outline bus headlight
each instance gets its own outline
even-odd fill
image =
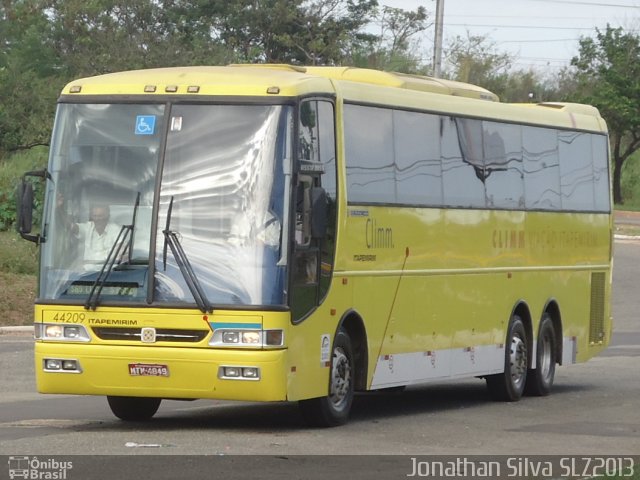
[[[210,346],[219,347],[245,347],[250,348],[254,347],[261,348],[269,348],[282,347],[284,344],[284,334],[283,330],[262,330],[240,329],[216,329],[209,343]]]
[[[36,323],[34,326],[34,336],[36,340],[59,341],[86,342],[90,341],[89,335],[86,329],[83,325],[68,324],[46,324]]]

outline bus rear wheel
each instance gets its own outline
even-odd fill
[[[353,351],[350,337],[345,329],[339,329],[337,333],[333,344],[329,385],[329,392],[327,396],[299,401],[299,405],[303,418],[308,425],[319,427],[331,427],[345,424],[348,419],[354,395],[354,380],[355,376]]]
[[[145,421],[151,419],[157,411],[161,402],[161,398],[133,397],[108,396],[107,399],[110,409],[115,416],[125,421]]]
[[[523,393],[525,387],[528,367],[528,346],[526,331],[523,321],[518,315],[514,314],[509,324],[506,340],[504,372],[499,374],[487,376],[486,379],[487,385],[491,398],[498,401],[508,401],[512,402],[520,399]]]
[[[555,368],[557,360],[556,337],[555,331],[552,320],[549,314],[545,314],[540,323],[537,342],[536,359],[536,368],[528,371],[525,392],[527,395],[538,396],[544,396],[550,393],[555,374]]]

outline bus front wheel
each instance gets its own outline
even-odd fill
[[[523,393],[526,382],[528,366],[528,346],[526,331],[523,321],[518,315],[514,314],[510,321],[506,341],[504,368],[504,372],[499,374],[487,376],[486,379],[487,385],[491,398],[498,401],[516,401],[520,399]]]
[[[339,329],[334,340],[331,358],[331,365],[328,396],[299,401],[299,405],[303,418],[308,425],[319,427],[330,427],[345,424],[348,420],[349,415],[354,395],[354,380],[355,376],[353,351],[350,338],[345,329]]]
[[[110,409],[115,416],[125,421],[145,421],[151,419],[157,411],[161,402],[161,398],[130,397],[108,396],[107,399]]]
[[[546,312],[540,323],[537,342],[536,361],[536,368],[528,372],[525,390],[526,395],[540,396],[544,396],[550,393],[554,378],[555,373],[556,357],[556,336],[555,331],[551,317]]]

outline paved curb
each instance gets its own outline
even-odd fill
[[[614,234],[614,240],[640,240],[640,236],[627,235],[619,234]]]
[[[34,326],[2,326],[0,329],[0,335],[9,334],[29,334],[33,335],[34,330]]]

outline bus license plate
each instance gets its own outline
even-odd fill
[[[129,364],[129,372],[131,376],[158,376],[169,377],[169,370],[167,365],[155,364],[141,364],[137,363],[135,364]]]

